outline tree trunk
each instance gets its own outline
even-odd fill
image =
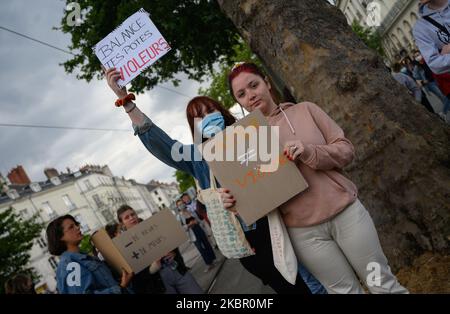
[[[427,250],[438,251],[448,255],[450,238],[450,144],[450,128],[435,115],[429,113],[408,94],[406,90],[393,79],[380,58],[367,48],[352,31],[341,12],[324,0],[218,0],[220,7],[236,26],[243,37],[271,71],[277,73],[295,97],[301,101],[312,101],[325,110],[343,129],[356,148],[357,158],[345,170],[359,189],[359,197],[369,211],[376,225],[383,248],[394,270],[409,264],[420,254]]]

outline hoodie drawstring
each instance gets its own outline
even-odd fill
[[[279,107],[280,109],[287,121],[292,133],[295,134],[295,130],[292,125],[288,117],[282,108],[281,105]]]

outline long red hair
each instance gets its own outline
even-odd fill
[[[191,133],[194,138],[194,118],[203,118],[202,112],[210,113],[216,110],[220,112],[224,118],[225,122],[225,126],[229,126],[236,122],[236,118],[230,113],[230,111],[217,101],[209,97],[205,96],[198,96],[190,100],[187,106],[186,110],[186,114]],[[204,112],[204,108],[206,109]]]

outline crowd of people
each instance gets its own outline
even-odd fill
[[[410,55],[403,49],[398,57],[398,62],[394,63],[391,68],[393,76],[398,82],[406,87],[411,95],[429,111],[436,114],[443,120],[448,123],[450,122],[448,115],[450,108],[450,31],[446,28],[450,23],[450,9],[448,0],[420,0],[418,11],[420,17],[414,26],[413,30],[413,34],[418,50],[413,50]],[[439,103],[436,107],[432,106],[429,99],[430,95],[434,95]]]

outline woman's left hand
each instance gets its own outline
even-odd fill
[[[304,151],[304,147],[303,143],[299,140],[295,140],[297,141],[290,141],[286,142],[284,149],[284,154],[288,159],[292,161],[296,161]]]

